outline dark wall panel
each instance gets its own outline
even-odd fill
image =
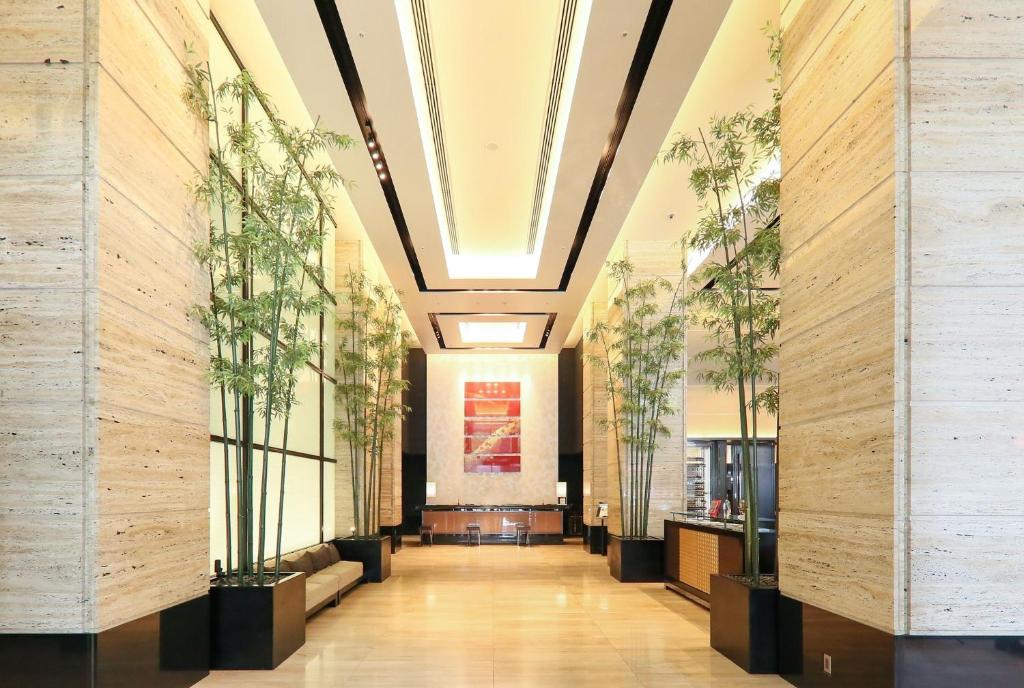
[[[420,510],[425,503],[426,463],[427,359],[423,348],[415,348],[410,350],[403,367],[403,378],[409,381],[409,387],[403,394],[403,402],[409,409],[402,423],[402,512],[403,516],[401,529],[404,534],[417,534],[420,521]]]

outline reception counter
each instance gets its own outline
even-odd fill
[[[711,600],[710,579],[713,574],[742,574],[744,569],[744,540],[742,523],[714,521],[703,519],[683,519],[664,521],[665,551],[665,586],[705,606],[710,606]],[[760,555],[763,573],[774,573],[776,533],[773,529],[762,528]]]
[[[467,524],[479,523],[482,543],[515,543],[516,524],[523,523],[530,525],[530,543],[563,543],[563,515],[566,505],[427,505],[422,508],[422,523],[426,526],[433,526],[434,541],[441,543],[467,543]]]

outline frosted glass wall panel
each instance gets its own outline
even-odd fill
[[[328,462],[324,462],[323,466],[324,470],[324,476],[323,515],[324,541],[329,541],[335,537],[335,487],[334,483],[335,479],[335,464]]]

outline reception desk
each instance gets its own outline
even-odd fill
[[[726,523],[702,519],[685,519],[664,521],[665,551],[665,586],[705,606],[711,606],[710,578],[715,574],[742,574],[744,569],[744,541],[742,524],[737,522]],[[772,529],[762,528],[760,555],[763,573],[774,573],[776,532]]]
[[[471,523],[479,524],[482,543],[515,543],[516,524],[524,523],[530,526],[530,543],[563,543],[563,515],[566,505],[427,505],[422,508],[422,525],[433,527],[434,541],[441,543],[467,543],[467,526]]]

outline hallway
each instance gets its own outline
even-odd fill
[[[405,547],[393,559],[393,576],[383,584],[363,584],[343,599],[341,607],[324,609],[307,624],[307,644],[273,672],[216,672],[198,685],[204,688],[239,686],[333,687],[337,686],[508,687],[704,687],[728,688],[788,686],[778,676],[750,677],[707,646],[708,613],[657,584],[619,584],[608,575],[606,558],[586,554],[578,543],[563,546]]]

